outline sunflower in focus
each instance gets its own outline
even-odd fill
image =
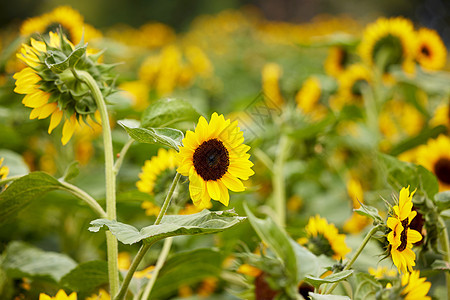
[[[426,70],[440,70],[445,66],[447,54],[447,50],[442,40],[436,31],[430,29],[424,28],[420,28],[417,33],[418,39],[418,45],[416,57],[417,62]]]
[[[412,22],[410,20],[400,17],[393,18],[380,18],[374,23],[367,26],[363,34],[362,40],[359,46],[359,52],[361,57],[365,63],[372,67],[376,65],[386,74],[390,67],[394,65],[401,65],[406,72],[410,73],[412,70],[414,57],[416,53],[417,45],[417,39]]]
[[[431,287],[431,283],[426,281],[426,277],[420,278],[420,271],[413,271],[410,273],[406,273],[402,275],[401,280],[402,290],[401,295],[403,300],[413,300],[417,299],[424,300],[431,300],[431,297],[427,296],[428,293]]]
[[[417,151],[417,163],[422,165],[434,174],[437,178],[439,183],[439,187],[440,191],[450,190],[450,138],[444,135],[440,135],[437,139],[433,139],[429,141],[426,145],[421,146]]]
[[[412,198],[415,192],[414,190],[410,195],[409,187],[405,188],[402,188],[399,195],[398,205],[394,206],[390,216],[387,221],[387,225],[390,230],[387,237],[390,247],[390,252],[394,263],[400,272],[404,273],[408,271],[411,272],[414,265],[415,267],[415,254],[412,250],[413,244],[421,240],[422,238],[421,234],[417,231],[410,228],[411,222],[417,214],[417,212],[411,209],[413,208]]]
[[[30,119],[44,119],[50,117],[49,134],[63,121],[62,140],[63,146],[70,140],[76,129],[84,124],[92,125],[99,121],[96,103],[89,89],[78,80],[69,69],[57,72],[52,70],[48,64],[58,64],[57,59],[66,60],[77,48],[61,34],[50,32],[49,39],[40,41],[30,38],[30,45],[24,43],[17,57],[28,66],[15,74],[12,78],[16,79],[14,91],[19,94],[26,94],[22,101],[25,106],[33,109],[30,114]],[[107,96],[112,90],[106,82],[112,82],[112,78],[98,69],[99,65],[96,61],[99,57],[95,55],[90,56],[82,55],[76,65],[76,69],[85,70],[94,75],[103,95]]]
[[[340,234],[334,224],[329,224],[326,219],[322,218],[318,215],[314,217],[310,217],[309,221],[305,228],[307,237],[299,239],[298,242],[308,248],[312,252],[317,255],[324,254],[338,260],[343,259],[351,250],[345,243],[345,234]]]
[[[202,207],[207,207],[210,203],[210,199],[216,200],[227,206],[229,202],[229,190],[236,192],[244,191],[245,187],[241,180],[246,180],[254,173],[252,169],[253,163],[249,160],[250,156],[246,152],[251,148],[243,143],[244,141],[243,133],[238,126],[237,121],[232,122],[217,113],[213,113],[209,124],[204,117],[200,117],[195,131],[187,131],[185,137],[182,142],[184,146],[180,148],[178,156],[179,167],[176,171],[185,176],[189,176],[189,190],[193,203],[197,206]]]
[[[39,298],[39,300],[77,300],[77,294],[74,292],[73,292],[69,295],[66,294],[64,290],[60,289],[54,297],[52,297],[42,293],[40,293]]]
[[[329,52],[324,64],[324,69],[327,74],[336,78],[346,69],[349,64],[349,51],[345,47],[339,46],[333,46],[335,47],[330,47]]]
[[[30,18],[23,22],[20,29],[20,34],[25,37],[27,37],[33,34],[42,34],[57,30],[61,26],[63,31],[71,42],[75,44],[79,43],[83,37],[86,42],[94,38],[101,37],[101,33],[90,25],[84,23],[83,17],[80,13],[69,6],[60,6],[50,12],[34,18]]]
[[[365,85],[370,85],[372,81],[372,72],[365,66],[361,64],[355,64],[350,66],[344,71],[339,75],[338,80],[339,86],[337,94],[331,101],[330,105],[335,109],[339,110],[344,106],[348,104],[362,104],[362,95],[363,89]]]

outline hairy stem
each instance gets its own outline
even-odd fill
[[[107,109],[103,96],[95,80],[88,72],[84,71],[73,70],[77,75],[79,79],[86,83],[90,90],[95,101],[101,117],[102,128],[104,148],[105,164],[106,196],[106,209],[107,219],[112,220],[116,220],[116,194],[114,166],[114,161],[112,141],[111,131]],[[118,266],[118,249],[117,240],[109,231],[106,233],[107,241],[107,247],[108,267],[110,290],[110,294],[114,295],[117,293],[119,285]]]
[[[130,138],[125,144],[122,149],[118,155],[118,157],[114,166],[114,173],[117,175],[120,169],[123,162],[125,156],[128,150],[134,141],[134,139]]]
[[[444,258],[447,263],[450,263],[450,244],[449,240],[448,231],[445,222],[442,218],[443,217],[439,217],[439,224],[441,228],[440,227],[439,239],[442,249],[444,253]],[[450,276],[449,272],[445,272],[446,283],[447,287],[447,299],[449,299],[450,300]]]

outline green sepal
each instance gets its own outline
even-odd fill
[[[342,281],[346,279],[353,274],[354,270],[347,270],[332,274],[323,278],[307,275],[304,280],[311,284],[315,287],[318,288],[321,284],[328,283],[333,283]]]

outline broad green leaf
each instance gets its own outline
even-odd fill
[[[318,262],[316,256],[306,249],[299,245],[288,236],[286,232],[279,227],[272,219],[268,218],[263,220],[254,216],[247,206],[244,206],[247,215],[252,226],[258,235],[274,252],[283,263],[288,273],[294,284],[298,284],[308,274],[315,274],[318,269]]]
[[[218,277],[222,270],[222,262],[224,258],[222,254],[216,250],[210,249],[197,249],[192,251],[177,253],[167,260],[160,272],[150,295],[149,299],[166,299],[179,289],[177,288],[184,285],[191,286],[208,277]]]
[[[98,232],[102,226],[106,226],[119,241],[125,244],[133,244],[142,240],[146,240],[149,242],[154,242],[171,236],[209,234],[220,232],[232,227],[247,219],[244,217],[240,217],[231,212],[223,211],[215,211],[203,210],[202,212],[189,215],[168,215],[164,216],[160,224],[147,226],[139,230],[130,225],[106,219],[99,219],[92,221],[89,230],[92,232]]]
[[[106,261],[91,261],[82,263],[73,269],[61,278],[60,284],[76,292],[85,291],[87,292],[103,284],[108,283],[108,267]]]
[[[336,273],[332,274],[324,278],[309,276],[308,274],[305,279],[305,280],[314,286],[317,287],[324,283],[332,283],[339,282],[346,279],[347,278],[352,275],[353,271],[354,270],[346,270]]]
[[[46,193],[54,190],[63,188],[59,181],[51,176],[43,172],[33,172],[11,183],[5,191],[0,194],[0,223],[4,222],[15,215],[33,200],[35,200]]]
[[[49,57],[45,58],[45,63],[49,69],[56,73],[61,73],[69,68],[73,68],[78,62],[82,56],[86,53],[87,44],[74,49],[73,52],[67,57],[62,57],[59,52],[48,50]]]
[[[29,169],[23,158],[23,156],[19,155],[19,154],[7,149],[0,149],[0,158],[4,158],[4,160],[2,164],[2,166],[6,166],[9,168],[9,172],[8,177],[14,176],[25,175],[29,173]]]
[[[143,128],[154,127],[165,127],[170,126],[177,123],[187,121],[191,121],[196,122],[200,115],[198,111],[188,102],[184,100],[178,99],[161,99],[151,104],[144,112],[141,118],[141,123]]]
[[[352,299],[347,296],[333,295],[326,295],[309,292],[309,296],[311,300],[350,300]]]
[[[387,181],[395,189],[399,190],[403,187],[411,186],[412,190],[416,188],[429,199],[433,199],[435,194],[438,192],[439,188],[438,182],[435,176],[430,171],[419,165],[401,161],[394,157],[384,154],[379,154],[380,159],[386,167],[387,171]]]
[[[2,263],[2,267],[8,274],[11,278],[20,278],[25,277],[46,279],[57,283],[62,277],[76,267],[76,262],[66,255],[55,252],[47,252],[22,242],[14,241],[8,245],[4,253],[4,258]]]
[[[164,145],[174,149],[178,151],[180,146],[182,145],[182,140],[184,137],[183,133],[179,130],[170,128],[134,128],[128,127],[122,122],[118,123],[126,130],[130,137],[137,141],[141,143],[158,144]]]
[[[435,201],[434,201],[437,206],[440,209],[438,210],[443,210],[450,209],[450,191],[442,191],[444,192],[437,193],[434,198]]]
[[[431,267],[436,270],[450,271],[450,263],[442,260],[436,260],[432,263]]]
[[[78,169],[79,163],[80,162],[74,161],[67,167],[61,179],[66,182],[69,181],[77,176],[78,176],[79,172],[79,167]]]
[[[356,300],[364,300],[368,299],[369,296],[374,296],[377,290],[383,289],[382,288],[382,284],[376,279],[371,275],[366,273],[358,273],[354,275],[355,281],[356,289],[354,292],[353,299]]]
[[[361,215],[368,217],[379,223],[383,223],[383,220],[379,214],[378,210],[374,207],[360,203],[360,208],[356,209],[354,209],[354,211]]]
[[[450,219],[450,209],[447,209],[440,212],[440,214],[441,216],[447,219]]]

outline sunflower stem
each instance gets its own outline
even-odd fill
[[[438,221],[441,228],[439,235],[439,239],[442,249],[444,252],[444,257],[446,262],[450,264],[450,243],[449,239],[448,232],[445,222],[442,217],[438,217]],[[449,272],[445,272],[446,283],[447,287],[447,299],[449,299],[450,300],[450,274]]]
[[[129,285],[134,274],[139,264],[149,249],[154,242],[149,242],[142,244],[137,254],[134,258],[123,282],[119,292],[114,299],[119,300],[124,299]],[[168,193],[164,201],[163,205],[157,218],[153,225],[159,225],[169,206],[171,202],[172,196],[174,192],[181,175],[180,173],[177,173],[172,183]],[[164,253],[164,248],[163,251],[160,255],[168,255]],[[157,273],[152,276],[156,279]]]
[[[114,173],[117,175],[120,169],[123,162],[125,156],[128,150],[134,141],[134,139],[130,138],[125,144],[122,149],[118,155],[118,157],[114,166]]]
[[[345,266],[343,270],[344,271],[349,270],[353,264],[362,252],[372,236],[379,230],[381,229],[382,225],[383,224],[379,224],[371,229],[368,233],[351,259]],[[335,282],[325,294],[330,294],[337,286],[339,282]]]
[[[277,222],[281,227],[285,227],[286,213],[286,193],[284,171],[284,166],[290,146],[290,140],[286,135],[282,135],[279,141],[277,155],[273,167],[273,174],[272,178],[273,190],[273,195],[274,209],[276,213],[277,217]]]
[[[153,270],[152,275],[146,286],[143,294],[141,298],[141,300],[146,300],[148,299],[158,275],[166,260],[171,248],[173,237],[168,237],[170,238],[165,239],[163,247],[157,261],[154,269]]]
[[[113,149],[111,132],[107,108],[102,94],[94,78],[88,73],[89,72],[71,69],[80,80],[87,84],[95,101],[101,117],[102,129],[104,146],[105,166],[106,194],[106,209],[107,219],[112,220],[116,219],[115,179]],[[119,285],[118,258],[118,246],[117,239],[112,235],[110,231],[106,231],[107,247],[108,269],[110,290],[110,295],[114,295],[117,293]]]

